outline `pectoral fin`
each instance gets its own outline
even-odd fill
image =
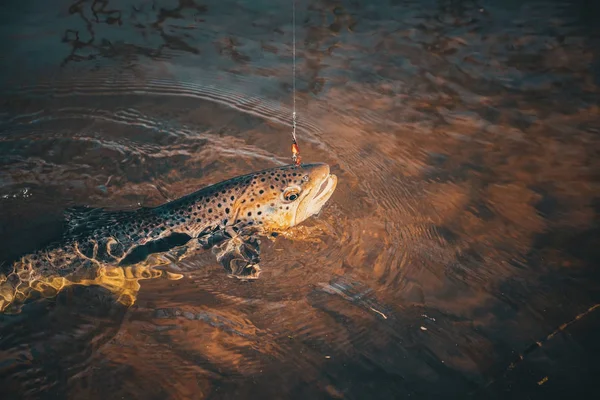
[[[241,279],[255,279],[259,277],[260,273],[260,269],[259,265],[260,259],[260,242],[258,238],[252,236],[248,237],[236,236],[221,243],[213,248],[213,252],[216,256],[217,260],[231,275]]]

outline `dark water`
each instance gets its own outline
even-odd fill
[[[593,398],[598,372],[600,309],[590,308],[600,302],[600,182],[600,60],[599,9],[595,1],[313,1],[297,0],[299,142],[305,160],[328,162],[340,182],[321,215],[264,246],[261,278],[251,283],[230,279],[209,255],[201,254],[179,265],[185,276],[182,280],[137,279],[124,272],[111,278],[113,291],[95,286],[70,287],[46,299],[31,299],[18,314],[0,316],[0,381],[3,398],[127,399],[334,398],[352,399],[449,398]],[[288,162],[292,95],[292,1],[6,0],[0,6],[1,67],[0,154],[0,260],[11,260],[40,246],[56,234],[64,208],[74,205],[121,208],[156,205],[232,176]],[[124,291],[136,302],[128,307],[117,300]]]

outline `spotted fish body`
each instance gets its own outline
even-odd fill
[[[121,266],[143,261],[149,254],[163,252],[176,245],[191,243],[206,248],[224,240],[284,230],[300,223],[320,210],[336,188],[337,178],[330,174],[327,164],[308,164],[299,166],[291,165],[261,171],[238,177],[216,184],[155,208],[143,208],[131,211],[107,211],[100,209],[72,209],[67,212],[67,230],[62,240],[35,253],[24,256],[13,265],[13,275],[30,282],[42,277],[53,276],[65,277],[99,265]],[[225,266],[233,273],[241,273],[247,265],[258,262],[258,247],[248,250],[248,239],[242,239],[233,247],[239,259],[245,262],[243,268],[234,268],[231,264],[231,257],[220,257],[229,262]]]

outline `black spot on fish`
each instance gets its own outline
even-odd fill
[[[248,212],[247,216],[248,214],[249,218],[252,214],[252,212]]]
[[[208,213],[212,213],[212,208],[209,208],[208,211]]]
[[[229,198],[233,201],[235,198],[236,197],[232,196]]]
[[[261,178],[261,182],[265,182],[267,180],[265,178]]]
[[[258,211],[257,215],[261,215],[263,213],[260,211]]]
[[[264,192],[264,190],[260,190],[259,193],[259,194],[263,194]]]
[[[225,211],[226,214],[229,214],[230,210],[229,208],[226,208]]]
[[[217,206],[220,208],[221,208],[222,204],[221,206],[221,202],[220,204],[219,202]]]

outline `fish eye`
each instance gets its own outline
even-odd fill
[[[292,187],[294,188],[288,188],[284,191],[283,196],[284,200],[288,202],[291,202],[296,200],[299,196],[300,191],[296,188]]]
[[[302,178],[303,181],[306,182],[309,180],[309,175],[304,175]]]

